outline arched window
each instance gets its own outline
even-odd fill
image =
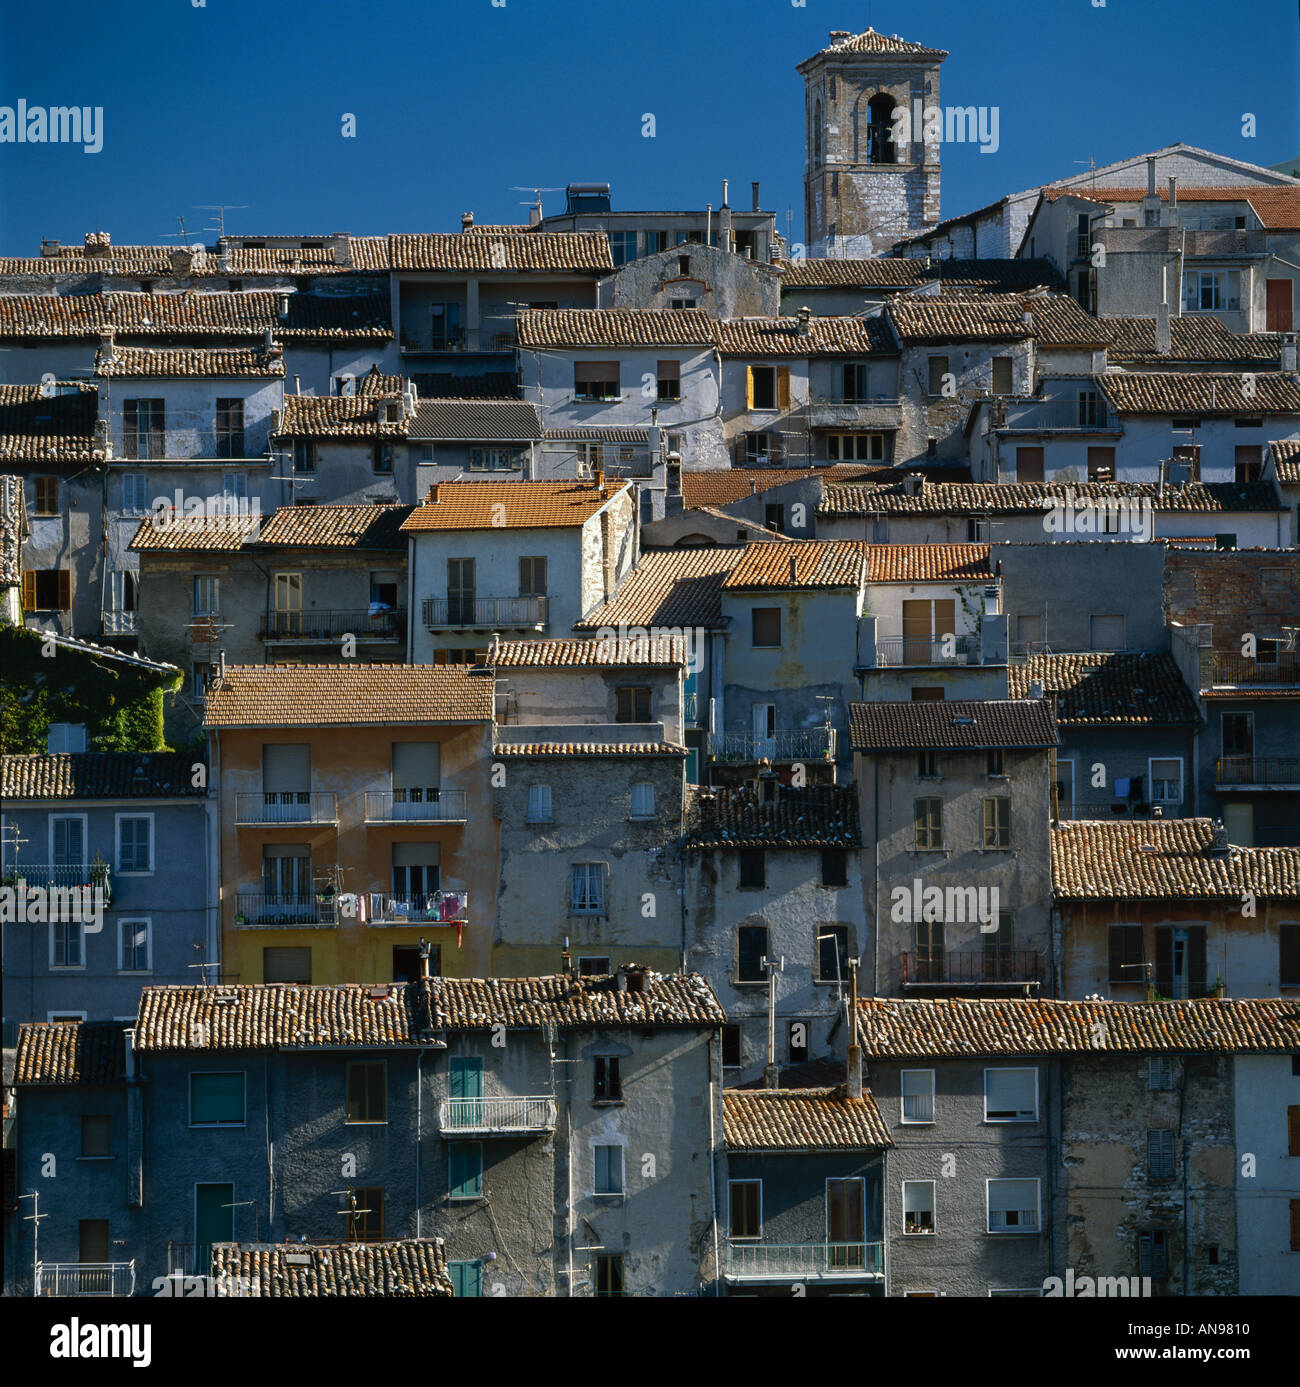
[[[896,161],[895,146],[892,136],[893,112],[897,104],[894,97],[880,92],[868,102],[868,126],[867,157],[870,164],[891,164]]]
[[[823,161],[824,152],[823,141],[823,108],[819,98],[815,103],[813,125],[813,162],[815,166],[820,166]]]

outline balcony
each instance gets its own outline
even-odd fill
[[[106,610],[102,612],[101,624],[102,634],[108,637],[139,636],[139,611]]]
[[[1262,256],[1267,253],[1266,232],[1260,229],[1229,229],[1225,230],[1188,230],[1185,234],[1184,252],[1187,257],[1229,258]]]
[[[473,1135],[484,1136],[506,1136],[553,1131],[556,1123],[556,1101],[550,1096],[528,1096],[524,1097],[479,1097],[446,1099],[440,1104],[439,1121],[443,1136],[449,1138]]]
[[[715,761],[734,764],[756,763],[763,760],[775,762],[791,762],[811,760],[835,760],[837,736],[834,728],[819,727],[810,729],[779,729],[769,736],[761,737],[751,733],[732,733],[710,734],[708,741],[709,754]]]
[[[372,927],[413,926],[428,927],[465,925],[469,921],[468,891],[446,889],[423,893],[400,895],[372,892],[367,897],[367,924]]]
[[[333,928],[337,923],[337,908],[335,895],[322,892],[261,894],[241,891],[236,895],[234,924],[237,929]]]
[[[878,397],[870,399],[827,398],[810,401],[806,408],[807,426],[812,429],[892,430],[901,426],[901,404],[898,398]]]
[[[918,636],[882,636],[875,639],[875,668],[900,667],[963,666],[978,662],[971,657],[977,654],[976,642],[967,636],[955,636],[947,639]]]
[[[466,823],[468,815],[468,799],[465,791],[435,789],[426,793],[419,790],[400,790],[392,792],[365,792],[365,823],[370,824],[413,823]]]
[[[1001,414],[991,426],[1001,432],[1043,433],[1048,432],[1092,432],[1123,433],[1118,415],[1111,412],[1104,398],[1089,396],[1079,400],[1016,400],[996,397],[994,406]]]
[[[729,1241],[723,1251],[723,1276],[730,1282],[762,1282],[873,1281],[884,1279],[884,1246],[882,1242],[834,1242],[793,1244]]]
[[[1276,758],[1228,757],[1216,761],[1216,786],[1220,788],[1249,789],[1292,789],[1300,787],[1300,758]]]
[[[425,598],[422,605],[423,623],[429,631],[454,630],[544,630],[548,623],[548,598],[544,596],[518,596],[479,598]]]
[[[105,903],[112,903],[112,876],[109,864],[101,861],[87,864],[6,863],[0,876],[4,886],[17,886],[24,883],[28,889],[77,891],[97,888],[103,892]]]
[[[1277,650],[1264,657],[1249,657],[1233,652],[1214,651],[1208,655],[1208,682],[1214,686],[1288,685],[1300,685],[1300,651],[1288,650]]]
[[[240,793],[236,795],[236,810],[235,821],[237,825],[285,825],[334,824],[338,823],[337,796],[332,792],[284,792]]]
[[[39,1296],[108,1297],[131,1297],[135,1290],[135,1264],[133,1260],[125,1263],[36,1263],[34,1271],[34,1295]]]
[[[903,987],[920,986],[949,986],[976,987],[1037,985],[1040,981],[1039,956],[1036,951],[999,950],[995,951],[972,950],[939,954],[903,953],[902,958],[902,983]]]
[[[264,612],[259,625],[259,638],[266,642],[335,643],[350,634],[359,642],[404,642],[406,635],[406,614],[404,609],[331,609]]]

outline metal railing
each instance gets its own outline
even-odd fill
[[[240,892],[236,895],[234,924],[237,929],[264,929],[333,927],[337,922],[337,908],[335,898],[321,893],[283,893],[261,894]]]
[[[1208,658],[1210,683],[1227,685],[1276,684],[1288,685],[1300,683],[1300,651],[1279,650],[1264,658],[1246,656],[1233,652],[1214,651]]]
[[[710,734],[708,742],[710,756],[719,761],[745,763],[766,760],[772,761],[833,760],[836,753],[836,729],[820,728],[777,730],[769,736],[735,732]]]
[[[1274,758],[1228,757],[1218,759],[1216,763],[1216,783],[1220,785],[1300,785],[1300,758]]]
[[[728,1241],[724,1251],[724,1275],[739,1279],[807,1279],[844,1277],[853,1278],[884,1276],[884,1242],[838,1242],[782,1244],[760,1242]]]
[[[971,637],[963,635],[937,638],[914,636],[878,636],[875,640],[875,667],[961,665],[970,664],[970,656],[975,647]]]
[[[109,610],[102,611],[102,634],[107,635],[137,635],[139,631],[139,611]]]
[[[259,639],[279,641],[335,641],[350,634],[361,640],[401,641],[406,637],[406,612],[401,608],[376,611],[366,609],[268,611],[263,614],[259,630]]]
[[[684,694],[683,716],[685,723],[692,726],[698,724],[700,703],[699,696],[696,692],[688,692]]]
[[[1119,417],[1111,412],[1104,399],[1091,397],[1072,401],[1005,401],[1005,417],[996,427],[1005,430],[1019,430],[1033,432],[1048,430],[1117,431],[1121,428]]]
[[[903,953],[902,958],[902,984],[937,984],[972,985],[1037,983],[1039,979],[1039,954],[1035,951],[1013,950],[974,950],[931,954]]]
[[[400,895],[374,892],[368,893],[369,907],[367,921],[370,926],[397,925],[450,925],[467,923],[469,916],[468,891],[443,889],[430,892]]]
[[[235,820],[237,824],[292,824],[335,823],[338,819],[336,794],[332,792],[307,792],[286,791],[282,792],[236,793],[236,813]]]
[[[541,1096],[452,1098],[441,1101],[439,1112],[439,1122],[444,1135],[459,1135],[471,1132],[489,1134],[493,1133],[540,1132],[552,1130],[556,1122],[556,1103],[553,1097]]]
[[[131,1297],[135,1290],[135,1261],[121,1263],[54,1263],[38,1262],[34,1269],[34,1295],[39,1296],[64,1296]]]
[[[490,630],[500,628],[522,629],[530,627],[543,628],[548,622],[548,598],[544,596],[518,596],[479,598],[424,598],[422,606],[422,620],[427,629],[466,628]]]
[[[111,896],[112,871],[108,863],[74,864],[20,863],[6,863],[0,873],[4,885],[15,885],[24,881],[29,888],[79,889],[85,887],[97,887]]]
[[[417,789],[386,792],[365,792],[365,820],[369,823],[414,822],[462,822],[467,820],[468,799],[466,791],[435,789],[426,792]]]

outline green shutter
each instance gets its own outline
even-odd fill
[[[482,1144],[477,1142],[466,1142],[456,1141],[449,1144],[450,1184],[450,1198],[477,1198],[482,1196]]]
[[[456,1298],[478,1298],[482,1296],[482,1263],[475,1262],[449,1262],[448,1268]]]
[[[244,1073],[191,1074],[191,1124],[221,1123],[236,1124],[244,1122]]]

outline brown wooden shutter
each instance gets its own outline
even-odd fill
[[[1288,1155],[1293,1156],[1300,1156],[1300,1105],[1293,1105],[1288,1107]]]
[[[1205,926],[1193,926],[1188,928],[1188,972],[1189,995],[1194,997],[1205,993],[1207,985],[1207,934]]]
[[[790,368],[786,366],[779,366],[777,372],[777,405],[780,410],[789,410],[791,401],[790,380]]]
[[[1300,1252],[1300,1199],[1292,1199],[1290,1203],[1290,1250],[1294,1252]]]
[[[754,407],[754,370],[753,366],[746,366],[746,409],[751,411]]]
[[[34,570],[28,570],[23,572],[22,585],[22,604],[24,611],[34,611],[36,607],[36,589],[37,575]]]
[[[58,574],[58,611],[70,611],[71,603],[71,573],[69,569],[59,569]]]

